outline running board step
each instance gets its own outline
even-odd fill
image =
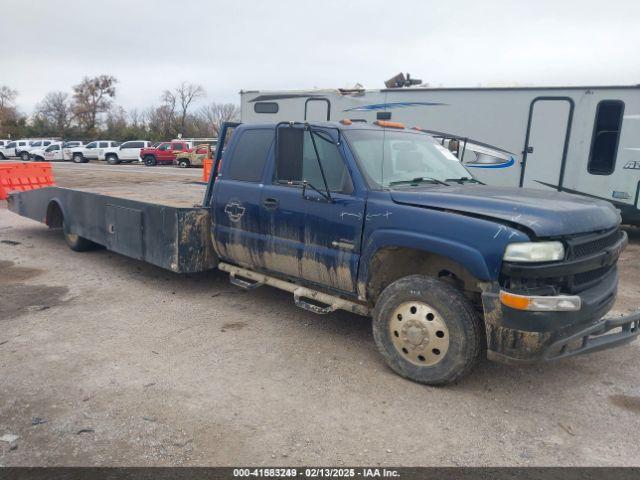
[[[246,280],[239,278],[235,272],[231,272],[230,275],[230,283],[243,289],[248,290],[252,290],[264,285],[264,283],[257,281]]]
[[[347,300],[342,298],[304,287],[291,282],[279,279],[232,265],[224,263],[220,263],[217,268],[230,274],[230,282],[235,285],[247,290],[251,290],[263,285],[269,285],[292,293],[294,297],[294,301],[295,305],[305,310],[318,314],[327,314],[339,309],[348,311],[365,316],[369,316],[370,312],[369,308],[365,305]]]

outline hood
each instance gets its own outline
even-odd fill
[[[534,232],[539,237],[552,237],[592,232],[613,228],[619,224],[620,216],[617,210],[608,202],[582,196],[547,190],[539,190],[519,188],[509,188],[467,184],[447,187],[427,186],[403,190],[391,191],[391,196],[394,201],[401,204],[455,211],[468,214],[489,217],[524,226]]]

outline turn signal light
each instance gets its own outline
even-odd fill
[[[502,304],[511,308],[519,310],[536,311],[576,311],[581,309],[581,298],[578,296],[570,296],[566,295],[556,296],[529,296],[519,295],[503,291],[501,291],[499,297]]]

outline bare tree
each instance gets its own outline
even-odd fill
[[[82,125],[87,131],[91,131],[96,130],[98,115],[109,111],[111,104],[111,99],[115,97],[117,78],[107,75],[101,75],[93,78],[85,77],[80,84],[73,86],[73,111]]]
[[[161,98],[162,98],[164,105],[173,105],[173,111],[178,110],[178,124],[177,126],[180,133],[185,133],[189,107],[197,99],[206,96],[204,88],[200,85],[183,82],[173,91],[165,90]]]
[[[219,103],[213,102],[201,108],[199,116],[205,119],[209,126],[211,134],[217,137],[220,133],[220,129],[223,123],[229,121],[235,121],[239,119],[240,115],[240,110],[239,106],[231,103]]]
[[[0,109],[10,108],[15,107],[15,101],[18,95],[18,91],[7,86],[0,86]]]
[[[19,92],[7,86],[0,86],[0,133],[4,137],[10,134],[12,129],[7,126],[11,124],[14,124],[18,121],[19,115],[15,105],[15,101]]]
[[[66,133],[69,128],[74,117],[73,110],[68,93],[58,91],[48,93],[42,101],[36,107],[36,114],[42,117],[51,127],[58,136],[65,137]]]

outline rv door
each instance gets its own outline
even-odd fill
[[[561,190],[569,141],[574,103],[569,97],[538,97],[531,102],[525,144],[523,153],[522,168],[520,183],[520,187]]]

